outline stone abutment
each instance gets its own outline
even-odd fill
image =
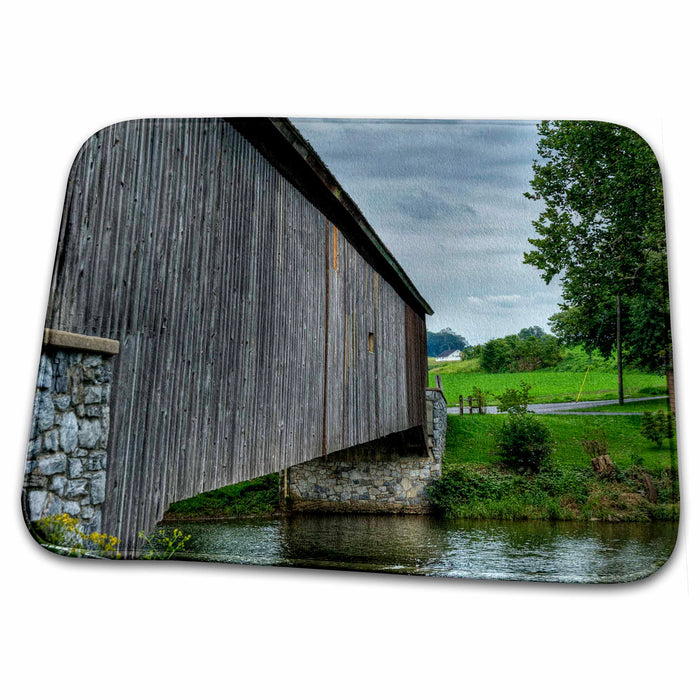
[[[40,362],[25,467],[23,505],[26,521],[33,522],[47,516],[62,513],[78,518],[82,530],[87,533],[100,531],[107,484],[107,447],[109,436],[113,357],[118,351],[118,343],[109,340],[46,330]]]
[[[425,488],[441,475],[442,456],[444,451],[447,420],[446,402],[441,390],[429,389],[426,393],[426,432],[422,435],[407,431],[288,468],[280,474],[280,504],[286,511],[401,513],[427,513],[430,508]]]

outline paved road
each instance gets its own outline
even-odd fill
[[[584,411],[580,409],[617,404],[617,400],[582,401],[576,402],[545,403],[537,404],[530,404],[527,409],[538,414],[562,413],[569,415],[640,415],[642,411],[632,411],[626,410],[634,404],[655,399],[669,398],[666,396],[655,396],[635,399],[626,399],[625,403],[619,412],[612,413],[608,412]],[[448,407],[447,412],[450,414],[459,414],[459,407]],[[485,409],[488,414],[497,413],[496,406],[487,406]],[[468,407],[465,405],[465,413],[468,413]]]

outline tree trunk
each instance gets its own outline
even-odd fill
[[[617,296],[617,311],[616,338],[618,381],[618,398],[620,406],[624,404],[623,376],[622,373],[622,352],[621,329],[621,295],[618,291]]]
[[[674,416],[676,412],[675,407],[675,385],[673,369],[672,367],[667,367],[666,371],[667,385],[667,391],[669,398],[669,405],[670,409]]]

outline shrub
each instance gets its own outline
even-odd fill
[[[675,428],[673,417],[671,413],[660,410],[655,412],[647,411],[642,414],[641,421],[641,432],[642,436],[650,440],[660,448],[664,438],[672,438],[674,434]]]
[[[524,413],[511,413],[498,431],[496,438],[496,444],[498,455],[504,464],[522,474],[537,473],[544,465],[548,464],[553,451],[554,439],[550,429],[532,414]]]
[[[433,506],[439,511],[448,515],[452,515],[458,512],[461,506],[477,500],[496,500],[503,496],[505,484],[491,476],[484,474],[474,474],[461,467],[452,467],[444,471],[441,477],[426,488],[428,498]]]
[[[588,497],[588,489],[586,476],[582,470],[565,470],[550,461],[541,468],[535,479],[535,486],[549,496],[557,497],[566,495],[578,505],[583,505]]]
[[[483,414],[486,403],[486,393],[480,388],[476,386],[473,386],[472,395],[479,414]]]
[[[530,401],[529,392],[532,386],[521,380],[520,385],[520,389],[511,388],[507,389],[501,394],[495,396],[498,402],[497,407],[499,412],[505,412],[517,414],[523,414],[527,412],[527,408]]]

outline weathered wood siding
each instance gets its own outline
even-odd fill
[[[345,236],[229,123],[215,119],[187,120],[142,120],[115,124],[92,137],[81,150],[70,174],[46,324],[50,328],[120,340],[120,353],[115,362],[107,498],[103,528],[131,545],[138,530],[151,528],[173,501],[271,472],[420,424],[424,422],[425,322],[347,241]],[[369,350],[369,333],[373,333],[374,351]]]

